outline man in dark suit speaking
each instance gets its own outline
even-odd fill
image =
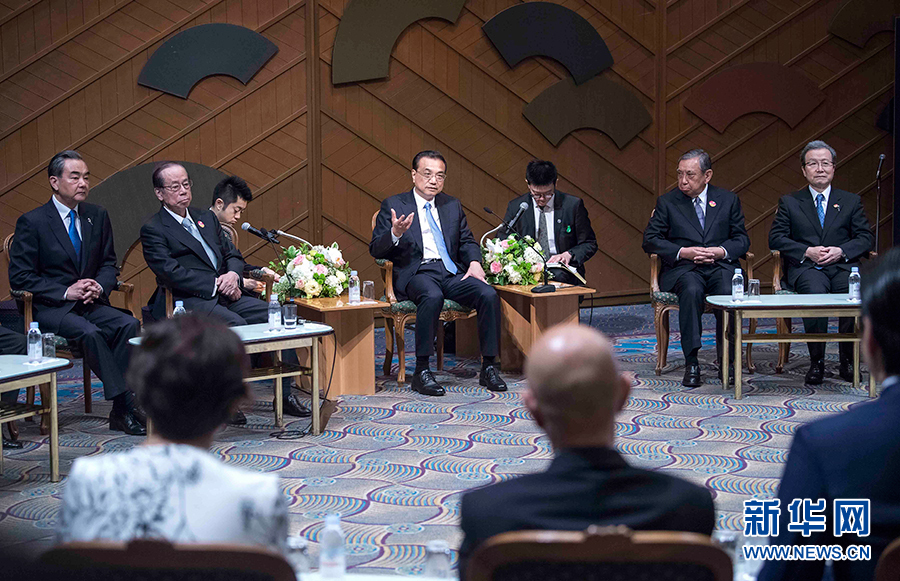
[[[464,494],[461,505],[461,527],[465,536],[460,548],[460,579],[465,579],[465,566],[473,551],[485,540],[500,533],[519,530],[558,530],[583,531],[591,525],[624,525],[637,530],[690,531],[710,536],[716,522],[712,496],[707,489],[661,472],[631,467],[615,449],[615,415],[624,407],[630,392],[631,376],[620,371],[614,357],[612,344],[599,332],[586,326],[568,325],[551,328],[533,347],[526,363],[527,390],[523,394],[523,402],[548,437],[555,452],[555,458],[544,472],[519,477]]]
[[[216,316],[232,326],[266,322],[268,318],[266,302],[249,296],[242,296],[243,257],[227,237],[213,211],[190,207],[192,199],[192,183],[185,168],[175,162],[165,162],[156,167],[152,177],[155,194],[161,203],[161,209],[142,226],[140,233],[144,258],[148,266],[156,275],[159,286],[151,297],[149,303],[153,317],[158,320],[166,318],[164,286],[171,290],[174,300],[183,300],[185,310]],[[286,388],[282,400],[284,413],[300,417],[310,416],[310,411]],[[237,423],[242,423],[243,416],[239,414]]]
[[[801,153],[801,169],[810,186],[781,198],[769,235],[770,249],[780,251],[784,261],[787,287],[801,294],[848,293],[850,268],[859,265],[859,259],[873,248],[874,239],[859,196],[831,187],[835,171],[835,151],[823,141],[816,140],[807,144]],[[821,384],[824,377],[825,342],[809,342],[808,347],[811,362],[805,378],[807,384]],[[848,382],[853,380],[852,343],[841,342],[839,376]],[[827,318],[803,318],[806,333],[827,333]],[[854,319],[846,317],[839,320],[839,332],[853,333]]]
[[[21,216],[18,220],[10,253],[9,278],[11,288],[28,291],[34,295],[33,314],[42,332],[52,332],[80,344],[89,365],[102,381],[105,398],[113,402],[109,420],[110,429],[133,435],[145,435],[144,415],[135,403],[134,394],[127,389],[124,375],[129,363],[129,340],[140,333],[140,322],[132,316],[109,305],[108,295],[117,285],[117,270],[111,223],[105,208],[84,202],[88,196],[90,174],[86,164],[77,152],[69,150],[55,154],[48,167],[49,181],[53,194],[46,204]]]
[[[698,354],[701,344],[701,321],[706,295],[731,294],[731,280],[742,256],[749,250],[749,241],[739,198],[732,192],[708,184],[713,174],[709,154],[698,148],[680,157],[677,172],[678,188],[659,197],[643,238],[643,251],[659,255],[662,263],[659,282],[661,291],[677,293],[679,301],[679,322],[681,333],[681,343],[686,365],[683,384],[688,387],[701,386]],[[721,375],[726,359],[721,352],[722,317],[717,310],[716,315],[717,330],[716,335]],[[733,358],[733,341],[727,359],[729,366]]]
[[[369,248],[372,256],[377,259],[390,259],[393,263],[393,286],[400,298],[412,300],[417,305],[416,326],[416,367],[411,384],[414,390],[426,395],[441,396],[446,392],[430,370],[429,364],[444,297],[477,310],[479,340],[483,361],[479,384],[493,391],[505,391],[507,387],[494,365],[499,349],[500,319],[500,301],[494,289],[485,282],[485,275],[481,265],[481,250],[470,231],[461,203],[456,199],[442,192],[446,176],[446,161],[438,151],[425,150],[413,158],[411,174],[413,190],[384,199],[377,217]]]
[[[520,236],[528,235],[539,242],[548,264],[557,262],[574,267],[583,277],[585,273],[584,263],[595,254],[598,248],[595,235],[583,201],[579,198],[556,190],[558,174],[554,164],[548,161],[532,160],[526,167],[526,182],[530,192],[516,198],[509,203],[504,220],[508,224],[518,213],[522,202],[528,203],[528,209],[523,212],[511,230],[507,229],[506,234],[515,233]],[[570,284],[580,284],[579,280],[567,271],[558,268],[550,270],[554,280]]]

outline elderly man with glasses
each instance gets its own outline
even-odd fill
[[[533,160],[527,164],[525,179],[529,192],[517,197],[509,203],[504,220],[507,224],[516,216],[522,202],[528,203],[528,208],[507,232],[530,236],[540,243],[541,248],[548,263],[560,263],[576,268],[583,278],[585,271],[584,263],[597,252],[598,246],[584,202],[578,197],[556,190],[558,175],[556,167],[549,161]],[[570,284],[580,284],[579,280],[567,271],[558,268],[550,270],[554,280]]]
[[[807,187],[782,197],[769,234],[769,248],[781,252],[785,270],[784,286],[800,294],[848,293],[851,268],[859,265],[859,258],[873,249],[874,241],[861,199],[858,195],[832,187],[836,159],[835,150],[823,141],[817,140],[807,144],[800,154],[801,170],[808,183]],[[807,384],[822,384],[824,376],[825,342],[809,342],[810,367],[805,378]],[[852,343],[841,342],[839,376],[849,382],[853,379]],[[827,333],[827,318],[803,318],[806,333]],[[852,318],[840,318],[839,333],[852,333],[854,324]]]

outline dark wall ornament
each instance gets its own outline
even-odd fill
[[[482,29],[507,63],[512,68],[528,57],[546,56],[559,62],[568,70],[577,84],[583,83],[613,65],[613,57],[602,37],[586,19],[569,8],[548,2],[529,2],[513,6],[497,14],[484,24]]]
[[[414,22],[426,18],[438,18],[455,24],[466,0],[352,0],[345,9],[337,30],[332,56],[332,83],[338,84],[386,78],[389,74],[390,55],[397,40],[403,31]]]
[[[217,75],[231,76],[246,85],[253,77],[278,51],[278,47],[262,35],[245,27],[228,24],[215,23],[191,27],[171,37],[154,52],[143,67],[138,79],[138,84],[186,99],[194,86],[206,77]]]
[[[585,128],[596,129],[608,134],[620,149],[651,124],[652,118],[640,100],[628,89],[604,77],[595,77],[581,85],[576,86],[572,79],[565,79],[548,88],[526,105],[523,114],[555,147],[564,137],[576,129]]]
[[[777,116],[793,128],[825,100],[825,96],[813,82],[799,72],[776,63],[753,63],[732,67],[719,72],[693,91],[684,104],[687,109],[721,133],[737,118],[748,113],[763,112]]]
[[[880,32],[893,30],[895,15],[900,15],[900,0],[850,0],[834,13],[834,15],[828,29],[830,33],[859,47],[864,47],[870,38]]]

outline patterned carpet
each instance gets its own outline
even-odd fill
[[[316,542],[326,513],[341,513],[348,540],[349,564],[359,572],[420,574],[426,540],[441,538],[456,547],[461,539],[457,527],[460,491],[543,469],[553,454],[549,444],[520,402],[523,377],[506,375],[511,391],[493,394],[477,386],[477,362],[448,356],[445,371],[437,376],[448,388],[447,397],[430,399],[398,386],[394,377],[377,377],[377,395],[343,397],[322,436],[296,437],[309,421],[290,421],[284,433],[275,432],[269,387],[255,387],[258,402],[247,410],[249,422],[245,428],[230,427],[219,434],[213,450],[223,461],[251,469],[278,473],[290,501],[291,531]],[[758,346],[753,350],[758,372],[750,377],[743,400],[735,400],[723,391],[712,362],[712,317],[706,323],[706,348],[701,351],[705,386],[689,390],[680,385],[683,368],[677,331],[672,332],[668,366],[663,376],[655,376],[655,337],[650,306],[595,308],[590,323],[614,337],[623,366],[637,375],[632,396],[617,423],[618,448],[634,465],[666,471],[710,488],[715,497],[719,528],[738,530],[743,499],[773,496],[794,430],[804,423],[841,411],[866,400],[865,392],[831,376],[815,390],[802,385],[807,364],[805,346],[793,346],[793,357],[783,375],[774,375],[775,346]],[[6,451],[0,488],[0,546],[30,556],[49,547],[65,482],[49,483],[49,443],[32,424],[20,424],[24,450]],[[128,449],[143,440],[108,431],[106,419],[109,410],[98,381],[94,383],[94,413],[84,414],[80,387],[81,369],[78,365],[60,376],[61,473],[66,474],[74,458]],[[836,376],[837,354],[834,344],[829,347],[828,368]],[[383,353],[383,332],[378,332],[378,352]],[[582,322],[589,323],[589,309],[582,309]],[[415,364],[411,353],[407,352],[408,368]],[[383,360],[376,360],[378,374]]]

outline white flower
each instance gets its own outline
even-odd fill
[[[507,274],[511,276],[516,272],[515,269],[514,264],[510,263],[509,263],[505,265],[503,269]]]
[[[304,289],[308,297],[314,298],[318,296],[321,292],[321,287],[319,283],[313,279],[310,279],[305,285]]]
[[[340,288],[341,284],[337,277],[334,275],[328,275],[325,279],[324,284],[332,289],[336,290]]]
[[[543,262],[541,257],[535,250],[531,248],[527,248],[524,252],[523,256],[526,261],[532,264],[541,263]]]
[[[522,281],[522,277],[520,273],[514,269],[509,272],[509,279],[512,284],[518,284]]]
[[[340,282],[342,284],[347,281],[347,275],[342,271],[338,270],[335,275]]]
[[[340,250],[336,247],[330,247],[325,250],[325,255],[329,261],[336,264],[340,260],[342,260],[342,254]]]
[[[531,270],[532,273],[538,273],[542,272],[543,268],[543,266],[542,262],[537,262],[532,265]]]
[[[489,252],[489,257],[499,253],[497,245],[493,240],[489,239],[485,241],[485,245]],[[494,259],[488,259],[491,261]]]

